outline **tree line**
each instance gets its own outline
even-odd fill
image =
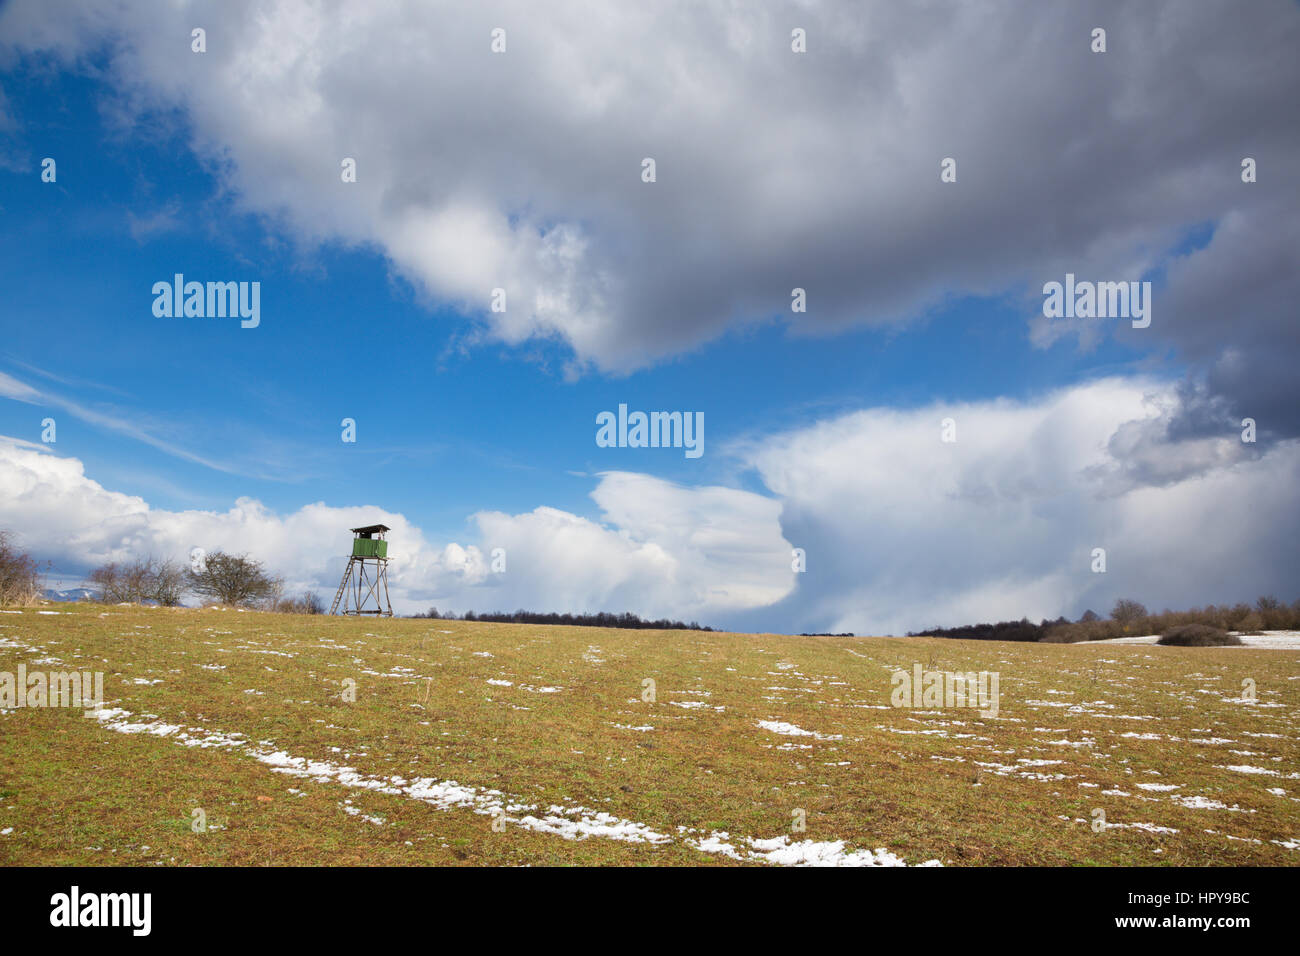
[[[909,632],[908,636],[923,636],[975,640],[1041,641],[1051,643],[1071,643],[1156,634],[1164,635],[1174,629],[1194,625],[1249,634],[1267,630],[1300,630],[1300,599],[1288,606],[1273,596],[1261,596],[1255,604],[1213,605],[1181,611],[1164,610],[1154,615],[1139,601],[1129,598],[1118,598],[1107,619],[1088,609],[1077,621],[1071,622],[1065,617],[1033,623],[1027,619]]]
[[[140,603],[153,602],[166,607],[180,606],[185,592],[193,593],[211,603],[285,613],[320,614],[324,609],[319,596],[309,590],[298,597],[287,597],[283,579],[268,572],[261,563],[244,554],[237,555],[215,550],[187,567],[170,560],[156,560],[152,557],[122,562],[111,562],[94,569],[88,577],[97,592],[97,599],[104,603]]]
[[[712,627],[703,626],[696,622],[687,623],[665,619],[653,620],[643,619],[631,612],[620,614],[605,612],[580,614],[531,612],[521,609],[511,613],[501,612],[481,612],[467,611],[461,615],[450,612],[441,612],[435,606],[426,612],[414,614],[413,618],[487,622],[496,623],[524,623],[529,624],[665,630],[683,630],[714,631]]]
[[[210,603],[285,613],[321,614],[325,610],[318,595],[309,590],[298,596],[287,596],[284,579],[267,571],[262,563],[246,555],[215,551],[187,566],[169,559],[147,558],[108,562],[92,570],[87,579],[97,602],[109,604],[130,603],[151,603],[166,607],[179,607],[187,594],[193,594]],[[0,529],[0,604],[25,605],[34,603],[42,596],[41,567],[35,559],[15,545],[9,532]]]

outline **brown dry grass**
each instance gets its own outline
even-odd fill
[[[834,638],[615,630],[415,620],[365,620],[233,612],[56,605],[0,615],[0,669],[103,669],[109,705],[190,728],[241,734],[291,755],[343,765],[375,777],[429,777],[500,792],[524,804],[600,810],[673,837],[665,846],[594,837],[574,841],[514,825],[494,833],[487,815],[275,772],[242,750],[189,748],[163,736],[117,733],[73,710],[20,708],[0,714],[0,832],[0,864],[689,864],[730,862],[690,847],[691,839],[726,830],[733,845],[789,834],[793,811],[807,811],[807,831],[791,838],[887,848],[912,863],[938,858],[946,864],[1294,864],[1300,855],[1300,800],[1300,756],[1296,744],[1300,651]],[[1000,672],[1000,714],[987,720],[970,709],[911,710],[890,708],[891,672],[917,662],[936,670]],[[759,720],[779,720],[838,739],[786,736],[758,728]],[[1159,834],[1123,826],[1092,832],[1097,808],[1110,824],[1151,824],[1179,831]],[[190,811],[199,806],[219,829],[193,834]],[[1216,801],[1242,810],[1192,809],[1174,797]],[[645,677],[657,681],[657,703],[640,700]],[[1257,686],[1257,704],[1240,700],[1246,678]],[[357,681],[356,703],[341,699],[348,678]]]

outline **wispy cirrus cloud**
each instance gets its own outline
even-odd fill
[[[147,445],[174,458],[230,475],[274,481],[295,480],[291,473],[270,471],[265,467],[266,461],[241,461],[217,458],[197,452],[171,438],[169,434],[195,431],[193,423],[182,425],[160,421],[154,413],[125,409],[120,406],[91,405],[45,388],[38,388],[0,371],[0,396],[28,404],[66,413],[81,421],[107,432]]]

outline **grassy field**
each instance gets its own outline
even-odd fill
[[[0,864],[274,865],[765,864],[800,861],[966,865],[1289,865],[1300,861],[1300,651],[994,643],[925,639],[826,638],[548,627],[419,620],[366,620],[201,610],[54,605],[0,613],[0,671],[103,670],[105,707],[93,718],[74,708],[15,708],[0,712]],[[910,709],[890,707],[891,673],[919,662],[930,670],[999,672],[1001,701],[996,719],[967,708]],[[646,678],[655,681],[655,701],[643,701]],[[202,809],[208,828],[194,832],[195,809]],[[1245,679],[1255,682],[1256,700],[1242,694]]]

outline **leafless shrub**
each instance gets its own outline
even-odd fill
[[[305,614],[311,615],[324,613],[324,606],[319,596],[311,591],[306,591],[300,598],[278,599],[272,610],[282,613]]]
[[[1263,617],[1257,612],[1251,612],[1239,621],[1236,628],[1239,632],[1247,634],[1260,634],[1265,626]]]
[[[128,562],[111,562],[93,570],[88,579],[98,592],[99,600],[105,603],[141,603],[152,601],[163,606],[172,607],[180,605],[185,585],[185,573],[178,564],[169,560],[160,561],[150,558]]]
[[[1165,632],[1157,643],[1162,645],[1192,647],[1227,646],[1242,646],[1240,638],[1217,628],[1199,624],[1191,624],[1174,627]]]
[[[15,605],[33,604],[41,592],[39,564],[28,554],[20,550],[10,542],[10,533],[0,530],[0,604]]]

